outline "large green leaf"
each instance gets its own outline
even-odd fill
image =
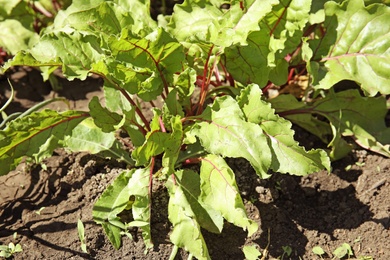
[[[206,109],[199,119],[194,125],[190,132],[199,138],[203,147],[210,153],[221,155],[225,157],[240,158],[244,158],[248,160],[256,171],[259,176],[263,178],[269,177],[268,170],[271,165],[271,151],[268,143],[267,138],[262,129],[259,125],[247,121],[237,102],[228,96],[215,99],[213,106]]]
[[[15,58],[6,64],[5,68],[12,66],[24,65],[27,66],[62,66],[62,71],[68,79],[72,79],[76,78],[85,79],[87,76],[92,66],[92,64],[103,58],[102,51],[99,46],[99,40],[94,36],[86,36],[76,31],[66,33],[64,32],[59,32],[45,35],[41,37],[37,44],[26,53],[20,51],[15,57]]]
[[[110,132],[103,132],[102,129],[96,126],[92,118],[88,118],[76,126],[75,126],[71,133],[64,138],[64,146],[74,152],[79,151],[86,151],[92,153],[97,153],[102,156],[124,161],[130,165],[134,165],[133,161],[130,157],[127,151],[123,149],[119,141],[116,139],[114,131]]]
[[[235,176],[233,171],[221,157],[216,155],[209,155],[201,159],[202,163],[200,172],[201,184],[201,200],[204,204],[209,206],[220,213],[226,220],[235,225],[248,230],[248,236],[250,236],[257,231],[258,227],[256,223],[248,219],[235,179]]]
[[[282,95],[271,101],[278,113],[307,129],[312,132],[315,125],[301,124],[303,115],[306,115],[305,119],[309,119],[316,114],[324,117],[329,120],[333,136],[329,145],[334,147],[331,155],[333,158],[338,159],[350,151],[347,144],[341,137],[351,136],[357,144],[365,148],[381,154],[390,157],[390,128],[386,126],[384,118],[387,112],[385,97],[362,97],[357,90],[348,90],[336,93],[331,91],[326,98],[321,99],[311,104],[301,106],[294,109],[285,105],[287,101],[295,107],[294,103],[299,103],[292,97]]]
[[[249,122],[259,124],[264,131],[267,137],[269,146],[271,147],[272,155],[272,161],[271,168],[275,171],[283,173],[289,173],[295,175],[304,175],[318,171],[324,168],[330,171],[330,161],[325,151],[319,149],[307,151],[294,140],[294,132],[291,128],[292,124],[287,120],[276,115],[270,104],[262,100],[262,90],[256,85],[250,85],[242,91],[239,100],[240,107],[242,107],[243,111]]]
[[[276,0],[253,1],[233,1],[227,11],[219,7],[225,2],[221,1],[185,1],[180,5],[176,5],[169,25],[170,31],[176,38],[183,42],[199,43],[199,42],[216,44],[218,46],[227,47],[235,43],[246,44],[246,38],[250,32],[259,30],[259,21],[267,14],[271,11],[272,5],[277,4]],[[207,8],[207,12],[203,11]]]
[[[137,33],[143,30],[151,32],[151,28],[156,28],[156,23],[151,19],[149,9],[148,10],[149,1],[131,0],[125,1],[95,1],[95,2],[82,5],[78,1],[65,11],[60,13],[55,22],[52,31],[59,30],[63,30],[67,27],[71,27],[78,30],[94,34],[102,37],[106,39],[111,35],[120,35],[122,28],[130,27],[132,31]]]
[[[206,210],[204,205],[200,204],[198,197],[200,193],[199,185],[200,181],[199,175],[195,172],[190,170],[177,171],[173,176],[171,176],[166,184],[170,196],[168,208],[169,219],[173,226],[173,230],[170,236],[170,238],[173,244],[188,251],[198,259],[210,259],[209,253],[200,229],[201,225],[211,231],[219,233],[222,229],[223,221],[222,217],[213,210]]]
[[[383,94],[390,94],[390,7],[380,4],[375,4],[365,7],[363,0],[358,0],[354,1],[345,1],[340,5],[333,2],[328,2],[325,6],[327,30],[325,37],[321,42],[313,40],[312,47],[317,52],[313,55],[315,60],[320,60],[324,65],[327,72],[325,76],[315,88],[329,89],[336,83],[342,80],[347,79],[355,81],[361,84],[362,89],[371,96],[375,95],[379,92]]]
[[[39,162],[50,156],[55,149],[63,146],[63,141],[66,136],[71,136],[74,128],[82,121],[89,117],[88,113],[76,111],[68,111],[61,113],[50,110],[46,110],[39,112],[35,112],[30,115],[11,121],[4,130],[0,131],[0,165],[0,175],[6,174],[17,166],[25,156],[33,158],[35,162]]]

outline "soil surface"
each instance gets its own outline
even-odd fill
[[[228,160],[235,173],[249,216],[259,224],[259,231],[250,237],[241,229],[225,222],[223,234],[217,235],[203,231],[212,259],[244,259],[241,246],[257,244],[265,259],[321,259],[311,251],[316,246],[320,246],[326,253],[323,259],[332,259],[333,251],[345,242],[353,248],[353,258],[390,260],[390,159],[361,150],[356,150],[344,159],[333,163],[332,173],[323,171],[303,177],[274,174],[270,180],[260,180],[244,160]],[[152,234],[154,248],[146,254],[140,233],[136,229],[131,231],[134,241],[124,236],[122,248],[115,250],[106,237],[101,227],[92,220],[92,206],[108,184],[125,168],[123,164],[84,153],[69,154],[62,150],[57,150],[53,156],[40,165],[21,164],[16,170],[0,178],[0,244],[19,243],[24,251],[14,255],[14,259],[168,259],[172,249],[169,239],[170,226],[167,217],[167,190],[157,183],[153,193]],[[57,96],[63,96],[70,100],[70,109],[87,110],[88,101],[93,96],[102,97],[101,87],[102,79],[91,78],[84,82],[59,79],[64,90],[54,93],[48,83],[43,83],[39,71],[20,67],[8,75],[16,91],[15,101],[7,108],[6,113],[24,111],[38,102]],[[79,218],[84,224],[88,254],[82,252],[77,227]],[[4,104],[10,95],[8,83],[5,77],[0,80],[0,105]],[[307,132],[295,127],[297,140],[309,146],[316,142]],[[64,110],[67,106],[59,101],[48,106],[53,109]],[[187,254],[180,249],[176,259],[187,259]]]

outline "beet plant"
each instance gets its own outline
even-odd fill
[[[276,173],[302,176],[324,169],[330,170],[330,162],[346,155],[357,145],[389,157],[390,132],[384,121],[387,110],[385,95],[390,94],[390,8],[385,4],[374,1],[353,0],[341,2],[300,0],[197,1],[187,0],[175,6],[172,16],[159,16],[156,23],[149,15],[149,0],[76,1],[65,10],[59,12],[52,26],[46,27],[34,47],[20,52],[4,66],[3,70],[20,65],[46,68],[44,73],[49,73],[60,67],[65,78],[85,80],[91,73],[104,78],[104,102],[95,97],[89,102],[89,111],[70,111],[60,112],[45,109],[11,121],[0,132],[0,174],[4,175],[15,168],[24,157],[38,163],[51,155],[54,149],[62,147],[72,151],[86,151],[126,162],[128,166],[104,192],[94,206],[93,217],[103,228],[115,248],[121,247],[121,236],[130,227],[140,227],[147,249],[153,246],[150,223],[153,199],[152,184],[155,179],[165,182],[169,195],[168,213],[172,228],[170,238],[175,250],[182,247],[198,259],[210,259],[201,229],[221,234],[225,220],[247,230],[250,237],[258,229],[257,224],[247,217],[233,171],[224,158],[245,158],[260,178],[267,178]],[[328,145],[328,149],[306,150],[295,141],[291,123],[297,124],[318,137]],[[289,93],[270,98],[269,89],[290,85],[298,75],[306,75],[309,79],[308,87],[299,98]],[[343,80],[355,81],[360,87],[340,91],[332,86]],[[151,104],[153,116],[146,116],[150,111],[140,108],[143,103]],[[131,215],[132,221],[125,223],[121,217],[125,214]],[[122,135],[129,136],[131,143],[122,141]],[[199,172],[187,165],[199,164]]]

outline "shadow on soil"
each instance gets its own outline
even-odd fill
[[[282,246],[289,246],[294,249],[297,256],[304,255],[308,241],[302,229],[312,230],[327,234],[334,240],[333,233],[336,229],[341,229],[350,230],[358,227],[363,223],[371,221],[385,225],[384,223],[389,223],[389,219],[373,219],[373,215],[368,206],[362,203],[356,196],[356,190],[351,184],[344,188],[340,188],[334,191],[319,191],[315,188],[307,187],[302,187],[299,185],[299,178],[290,176],[284,176],[280,182],[282,192],[276,201],[268,204],[260,202],[254,203],[260,212],[262,234],[259,239],[255,241],[264,249],[269,242],[267,230],[270,230],[270,246],[268,249],[271,256],[278,257],[283,253]]]

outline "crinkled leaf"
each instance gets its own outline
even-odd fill
[[[219,29],[218,18],[222,16],[223,12],[217,7],[213,5],[208,1],[191,1],[186,0],[182,4],[174,6],[174,12],[171,18],[170,24],[168,24],[169,32],[174,35],[179,41],[186,42],[196,42],[194,43],[203,42],[208,43],[213,41],[216,39]]]
[[[83,120],[90,116],[88,113],[76,111],[68,111],[61,113],[50,110],[44,110],[46,111],[36,112],[24,117],[11,121],[4,130],[0,131],[0,163],[3,167],[0,167],[0,175],[3,175],[14,169],[21,161],[24,156],[33,158],[35,162],[39,162],[50,156],[55,149],[63,146],[62,142],[66,136],[71,135],[72,130]]]
[[[345,1],[340,5],[333,2],[329,2],[325,5],[327,33],[322,41],[312,43],[313,50],[317,50],[314,57],[321,60],[324,64],[327,73],[316,88],[328,89],[338,82],[347,79],[355,81],[361,84],[362,89],[371,96],[375,95],[379,92],[383,94],[390,94],[390,7],[383,5],[371,5],[365,8],[363,0],[357,0],[355,1]]]
[[[111,185],[109,185],[94,205],[92,213],[95,222],[102,225],[113,246],[117,249],[121,246],[121,237],[120,233],[121,229],[115,225],[109,222],[112,220],[117,220],[117,215],[123,211],[127,207],[131,194],[130,187],[128,186],[128,182],[135,171],[133,168],[133,170],[127,171],[122,172],[114,181]]]
[[[257,231],[258,225],[247,217],[246,211],[235,180],[235,176],[233,171],[221,157],[216,155],[207,155],[202,161],[200,173],[201,183],[201,200],[204,204],[209,206],[220,213],[227,221],[245,229],[248,230],[248,236],[250,236]]]
[[[142,38],[137,37],[126,30],[122,30],[122,35],[120,39],[113,39],[110,44],[110,47],[116,60],[126,64],[114,64],[117,74],[122,76],[113,78],[126,79],[124,87],[132,94],[137,93],[140,97],[146,101],[154,100],[161,92],[164,87],[168,87],[173,81],[173,74],[181,69],[181,63],[184,58],[184,54],[182,46],[161,28]],[[140,77],[138,81],[136,77]]]
[[[302,30],[308,21],[311,1],[307,0],[303,1],[293,0],[285,0],[280,3],[272,7],[272,12],[268,12],[266,16],[260,21],[260,31],[256,31],[249,33],[247,41],[248,44],[244,46],[238,45],[231,46],[225,50],[226,60],[226,66],[235,79],[245,85],[249,83],[257,83],[261,88],[265,86],[269,79],[276,84],[280,85],[286,82],[288,74],[288,69],[287,62],[282,61],[286,55],[295,50],[301,42]]]
[[[273,67],[277,65],[275,62],[283,58],[288,54],[294,51],[298,47],[301,42],[301,37],[303,34],[303,29],[306,25],[309,19],[309,14],[312,0],[282,0],[279,4],[274,6],[272,10],[260,23],[260,27],[265,30],[270,37],[270,43],[269,47],[272,53],[268,57],[269,64]],[[287,69],[284,73],[287,74]]]
[[[196,76],[197,76],[196,71],[192,68],[188,68],[181,72],[177,78],[175,78],[174,85],[175,83],[175,88],[178,94],[178,98],[180,102],[185,109],[191,109],[191,96],[193,93],[195,88]]]
[[[171,33],[181,41],[185,42],[200,43],[198,42],[211,43],[220,46],[226,47],[236,43],[246,44],[246,39],[250,31],[258,31],[259,27],[258,23],[265,15],[271,11],[272,5],[276,4],[277,0],[264,0],[262,1],[236,1],[232,2],[228,10],[221,9],[220,7],[224,2],[220,1],[220,3],[205,1],[184,1],[184,4],[174,6],[174,13],[168,26]]]
[[[156,27],[156,23],[151,19],[147,1],[131,0],[125,1],[96,1],[87,5],[82,5],[74,4],[69,8],[63,12],[56,19],[53,30],[63,30],[67,27],[71,27],[78,30],[98,35],[104,38],[107,38],[111,35],[119,35],[122,28],[128,27],[134,32],[138,33],[142,30],[149,30]]]
[[[170,196],[168,208],[169,219],[173,226],[173,230],[170,236],[170,238],[173,244],[188,251],[198,259],[210,259],[209,253],[200,229],[202,223],[208,229],[218,231],[222,229],[222,217],[210,209],[210,212],[207,212],[202,204],[197,200],[200,193],[199,184],[200,181],[198,173],[189,170],[175,172],[174,176],[175,180],[171,176],[166,184]]]
[[[263,178],[269,177],[267,172],[271,164],[271,153],[266,136],[259,125],[246,121],[244,115],[236,101],[229,96],[215,99],[213,106],[207,108],[191,129],[191,133],[199,138],[203,147],[210,153],[221,155],[225,157],[240,158],[244,158],[248,160],[256,171],[259,176]]]
[[[93,63],[104,57],[99,46],[98,39],[93,36],[85,36],[75,30],[74,32],[70,33],[59,32],[57,33],[47,34],[41,37],[37,44],[26,53],[20,52],[16,55],[14,59],[7,63],[6,68],[10,66],[24,65],[31,66],[58,66],[62,65],[62,71],[68,79],[80,78],[82,80],[86,78]]]
[[[243,111],[249,122],[259,124],[264,131],[267,137],[269,146],[271,147],[272,157],[272,161],[271,168],[275,171],[283,173],[289,173],[295,175],[304,175],[318,171],[324,168],[330,171],[330,161],[325,151],[319,149],[307,151],[294,140],[294,132],[291,128],[292,124],[287,120],[275,114],[275,110],[271,108],[271,105],[262,100],[262,90],[256,85],[250,85],[242,91],[239,99],[239,103],[243,110]]]

